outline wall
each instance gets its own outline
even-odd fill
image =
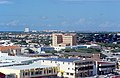
[[[11,69],[1,68],[0,67],[0,72],[6,74],[16,74],[17,76],[17,78],[20,78],[20,70]]]
[[[57,61],[45,60],[41,60],[41,65],[46,65],[55,66],[59,66],[59,69],[58,76],[61,76],[62,74],[60,73],[63,73],[64,78],[65,77],[71,78],[75,78],[75,64],[72,62],[65,62]],[[70,75],[70,73],[73,73],[73,75]],[[69,75],[66,74],[69,73]]]

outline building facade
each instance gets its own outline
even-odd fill
[[[0,46],[0,52],[3,53],[7,53],[9,55],[13,56],[17,55],[21,53],[21,48],[18,46]]]
[[[41,65],[45,65],[56,66],[56,64],[59,68],[59,71],[57,75],[58,75],[58,77],[70,78],[74,78],[87,77],[92,76],[96,73],[93,72],[94,68],[94,62],[90,60],[86,60],[74,59],[69,59],[65,58],[67,59],[63,58],[48,58],[50,59],[41,60]]]
[[[52,47],[40,47],[37,49],[39,53],[45,53],[45,51],[53,51],[55,49]]]
[[[29,32],[30,30],[27,26],[24,30],[24,32]]]
[[[13,77],[12,78],[52,78],[57,78],[58,69],[60,69],[56,66],[49,66],[43,65],[45,66],[41,65],[40,64],[40,63],[35,64],[37,63],[34,64],[26,65],[10,66],[6,67],[1,67],[0,70],[1,74],[2,73],[0,77],[1,78],[1,77],[6,78],[11,78],[12,77],[10,77],[7,77],[11,75]]]
[[[56,47],[60,47],[71,46],[76,45],[76,34],[69,33],[69,34],[55,33],[53,33],[52,36],[52,46]]]
[[[99,61],[95,63],[98,63],[96,64],[97,68],[96,66],[97,70],[97,74],[99,75],[102,75],[109,74],[114,72],[116,67],[116,64],[112,62],[103,61]]]

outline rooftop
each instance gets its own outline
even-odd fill
[[[20,47],[18,46],[0,46],[0,51],[4,51],[11,50],[20,49]]]
[[[79,60],[80,62],[80,59],[74,58],[47,58],[42,60],[48,60],[55,61],[68,62],[73,62]]]
[[[101,64],[116,64],[113,62],[103,61],[99,61],[96,63]]]
[[[37,68],[41,68],[52,67],[50,66],[40,65],[40,61],[38,60],[42,60],[42,58],[38,58],[28,57],[14,56],[8,56],[2,55],[4,56],[0,56],[0,68],[14,69],[20,70],[25,69],[30,69]],[[45,59],[45,58],[44,57],[44,59]]]
[[[9,69],[22,70],[32,69],[39,68],[47,68],[52,66],[42,65],[40,65],[40,61],[38,61],[31,64],[27,65],[12,66],[8,67],[2,67],[2,69],[5,68],[5,69]],[[0,69],[1,69],[1,68],[0,67]]]
[[[14,56],[8,56],[2,55],[4,56],[0,56],[0,67],[5,67],[14,66],[23,65],[27,65],[34,61],[37,61],[41,59],[39,58],[34,58],[28,57]],[[2,53],[1,52],[1,54],[2,54]]]
[[[71,52],[67,53],[69,52],[64,52],[64,54],[72,55],[77,56],[92,56],[96,54],[100,54],[98,53],[85,53],[75,52]]]

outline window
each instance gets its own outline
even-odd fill
[[[23,77],[25,75],[23,71]]]
[[[32,70],[31,75],[34,75],[34,72]]]
[[[28,72],[25,72],[25,75],[28,75]]]
[[[44,60],[43,61],[44,63]]]
[[[42,71],[39,71],[39,74],[42,74]]]
[[[50,71],[49,69],[49,73],[52,73],[51,69]]]
[[[69,74],[73,76],[75,74],[71,73]]]
[[[51,62],[52,64],[52,61]]]
[[[90,64],[94,63],[92,62],[91,60]]]
[[[64,62],[63,63],[64,65]]]
[[[44,74],[46,74],[46,71],[44,69]]]
[[[69,62],[68,65],[70,64]]]
[[[39,74],[38,70],[37,72],[36,70],[35,74]]]
[[[91,75],[93,75],[93,71],[91,71]]]
[[[65,73],[68,75],[69,75],[69,73]]]
[[[70,68],[67,69],[70,70]]]

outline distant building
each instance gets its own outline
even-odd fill
[[[52,46],[56,47],[60,47],[71,46],[76,45],[76,40],[77,42],[76,38],[76,34],[70,33],[66,34],[58,33],[53,33],[52,36]]]
[[[66,48],[67,47],[54,47],[54,50],[59,51]]]
[[[36,30],[32,30],[33,33],[34,31],[34,33],[38,31]]]
[[[0,53],[7,53],[8,55],[12,55],[13,56],[17,55],[21,53],[21,48],[18,46],[0,46]]]
[[[55,49],[52,47],[39,47],[38,50],[39,53],[45,53],[45,51],[51,51]]]
[[[27,26],[24,31],[25,32],[29,32],[30,30]]]
[[[15,43],[13,43],[9,40],[0,40],[0,46],[11,46]]]
[[[75,52],[66,52],[62,53],[65,55],[69,55],[75,57],[73,56],[78,57],[80,57],[82,60],[82,58],[89,59],[100,59],[100,53],[87,53]]]

